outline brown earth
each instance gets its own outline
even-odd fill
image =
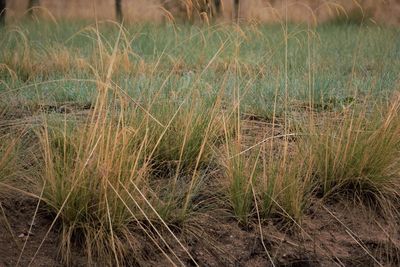
[[[24,197],[10,198],[6,198],[2,197],[0,201],[4,211],[4,213],[0,211],[0,266],[16,266],[26,239],[28,240],[23,253],[21,257],[20,266],[27,266],[35,253],[47,231],[51,223],[51,219],[43,212],[38,213],[34,221],[32,219],[35,213],[37,203],[35,200]],[[57,233],[51,231],[35,259],[32,263],[33,266],[60,266],[57,260],[58,251],[57,246],[58,240]],[[28,232],[31,227],[31,233]]]
[[[235,220],[222,211],[202,214],[190,219],[186,226],[175,234],[183,242],[198,265],[203,266],[272,266],[271,260],[278,266],[398,266],[400,257],[400,238],[399,229],[394,222],[390,223],[384,220],[375,211],[364,209],[350,201],[345,201],[322,205],[316,199],[302,221],[301,225],[287,224],[277,218],[262,222],[261,227],[255,222],[247,227],[240,227]],[[4,211],[0,217],[0,266],[15,266],[26,238],[28,241],[21,258],[20,267],[28,265],[52,223],[51,217],[40,207],[33,225],[32,220],[38,201],[26,197],[1,197],[1,203]],[[58,238],[57,227],[53,227],[32,263],[32,266],[62,266],[58,254]],[[147,245],[141,245],[142,254],[147,254],[147,261],[142,262],[142,266],[168,266],[168,261],[159,253],[154,253],[149,241]],[[171,238],[171,244],[175,252],[187,266],[196,266],[179,245]],[[81,252],[83,248],[76,247],[73,266],[85,266],[85,261]],[[32,223],[32,229],[28,239],[29,229]],[[145,241],[146,237],[142,236],[141,240]]]
[[[328,21],[338,16],[342,16],[346,13],[351,16],[359,16],[361,6],[366,17],[366,20],[392,25],[400,25],[400,0],[297,0],[240,0],[240,17],[244,20],[253,20],[261,22],[280,22],[285,20],[286,16],[290,21],[311,23]],[[45,10],[43,13],[49,12],[57,18],[84,18],[115,19],[114,0],[94,0],[90,1],[74,0],[63,1],[61,0],[40,0],[42,6]],[[140,21],[162,22],[168,17],[166,12],[161,6],[167,6],[171,7],[180,1],[176,0],[122,0],[122,4],[125,20],[133,22]],[[19,17],[26,14],[26,9],[28,5],[28,0],[14,0],[7,1],[8,13],[9,19]],[[233,0],[222,0],[223,12],[222,20],[230,20],[233,14],[232,5]],[[171,12],[173,16],[179,16],[172,7]]]

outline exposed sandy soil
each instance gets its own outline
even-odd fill
[[[400,236],[398,228],[384,221],[373,211],[367,211],[348,201],[323,205],[315,201],[300,226],[292,225],[286,225],[278,219],[272,219],[262,223],[262,236],[260,232],[259,224],[255,223],[245,228],[240,227],[235,220],[231,219],[222,212],[218,214],[204,214],[192,219],[195,223],[188,222],[183,231],[177,231],[177,235],[200,266],[271,266],[271,260],[278,266],[333,266],[337,265],[350,266],[398,266],[400,257]],[[35,200],[24,197],[2,197],[1,202],[15,239],[12,236],[6,225],[3,214],[1,215],[0,240],[0,266],[15,266],[30,226],[37,204]],[[53,220],[40,208],[19,265],[27,267]],[[31,266],[61,266],[57,247],[58,235],[55,227],[49,234]],[[151,250],[151,242],[141,246],[145,261],[140,265],[147,266],[169,266],[168,261],[159,253],[155,253],[156,249]],[[184,251],[171,238],[171,243],[174,250],[187,266],[196,266]],[[79,253],[83,248],[76,248],[73,266],[85,265],[83,254]],[[139,237],[144,241],[146,237]]]

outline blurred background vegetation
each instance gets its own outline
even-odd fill
[[[28,14],[39,14],[58,18],[105,19],[123,19],[130,22],[162,22],[170,20],[188,20],[192,21],[201,20],[208,22],[212,20],[227,21],[238,18],[243,21],[274,22],[284,21],[286,16],[290,22],[315,23],[330,21],[341,22],[355,22],[366,21],[394,25],[400,25],[400,1],[396,0],[92,0],[88,1],[76,0],[63,1],[51,0],[14,0],[10,1],[2,0],[0,6],[6,2],[7,21],[20,18]]]

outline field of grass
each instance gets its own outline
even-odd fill
[[[1,203],[9,204],[19,196],[37,203],[30,220],[45,216],[49,221],[36,245],[30,244],[32,225],[24,238],[19,240],[6,209],[1,206],[0,218],[19,250],[15,257],[8,259],[14,263],[35,263],[50,236],[56,235],[59,263],[70,265],[88,264],[97,265],[213,265],[195,252],[193,240],[214,251],[214,256],[231,250],[237,260],[244,244],[232,249],[218,245],[218,234],[208,231],[216,225],[237,226],[230,236],[238,240],[243,233],[253,233],[262,246],[259,265],[239,261],[240,266],[254,266],[294,264],[265,233],[273,226],[278,229],[274,235],[285,233],[281,243],[300,234],[305,245],[313,237],[317,259],[328,264],[354,264],[355,258],[345,260],[316,241],[325,231],[309,232],[310,218],[322,225],[327,215],[339,224],[368,260],[363,264],[395,265],[399,258],[398,236],[392,238],[385,255],[377,254],[346,223],[346,219],[330,211],[338,203],[351,203],[355,209],[373,213],[361,225],[377,222],[385,239],[390,227],[397,224],[400,192],[400,29],[379,26],[333,23],[310,28],[305,25],[218,24],[209,26],[189,25],[120,25],[108,22],[27,21],[0,28],[0,181]],[[299,243],[296,249],[314,261],[310,248]],[[238,262],[229,260],[215,264],[232,266]],[[323,208],[325,217],[315,218]],[[383,227],[374,217],[384,221]]]

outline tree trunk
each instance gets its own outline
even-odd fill
[[[116,17],[119,22],[122,22],[123,18],[122,8],[121,4],[121,0],[116,0],[115,3]]]
[[[221,0],[214,0],[216,14],[218,17],[221,13]]]
[[[29,0],[28,7],[28,13],[29,15],[33,15],[33,8],[40,5],[39,0]]]
[[[239,20],[239,10],[240,6],[239,4],[239,0],[234,0],[234,18],[235,22],[237,22],[238,24]]]
[[[5,25],[6,11],[6,0],[0,0],[0,26]]]

